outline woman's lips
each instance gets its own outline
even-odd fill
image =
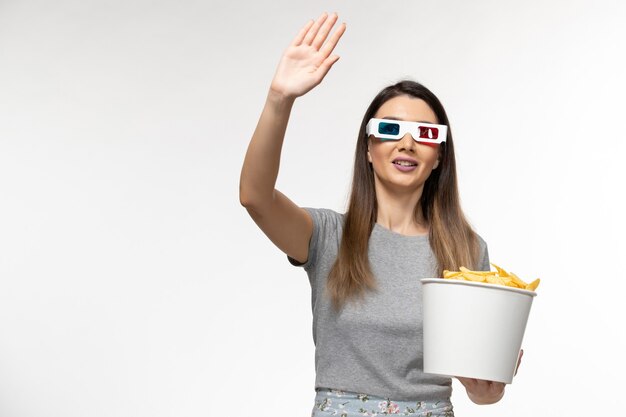
[[[417,167],[417,165],[410,165],[406,166],[404,165],[400,165],[396,163],[391,163],[395,166],[394,167],[403,172],[407,172],[415,170]]]

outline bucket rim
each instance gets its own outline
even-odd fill
[[[479,282],[461,280],[438,278],[424,278],[420,280],[423,284],[436,283],[434,284],[457,285],[462,285],[469,286],[486,288],[490,288],[507,291],[513,292],[533,297],[537,296],[537,293],[534,291],[494,284]]]

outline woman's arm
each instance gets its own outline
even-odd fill
[[[304,26],[283,54],[270,87],[264,108],[248,147],[241,172],[239,192],[240,202],[247,210],[251,217],[276,246],[285,253],[298,261],[303,262],[307,260],[309,242],[312,232],[313,224],[309,214],[275,189],[284,137],[291,110],[296,98],[305,94],[320,83],[339,57],[331,54],[345,30],[345,24],[340,25],[327,42],[328,36],[337,19],[336,13],[329,16],[325,13],[314,22],[310,21]]]

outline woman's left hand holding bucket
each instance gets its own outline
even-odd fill
[[[503,397],[506,384],[500,382],[483,380],[474,378],[456,377],[466,389],[467,394],[471,401],[477,404],[492,404],[499,401]],[[523,350],[520,350],[520,352],[517,363],[515,373],[516,375],[523,355]]]

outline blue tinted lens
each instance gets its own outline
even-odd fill
[[[399,133],[400,127],[398,123],[382,122],[380,122],[378,126],[378,133],[382,134],[391,135],[398,135]]]

